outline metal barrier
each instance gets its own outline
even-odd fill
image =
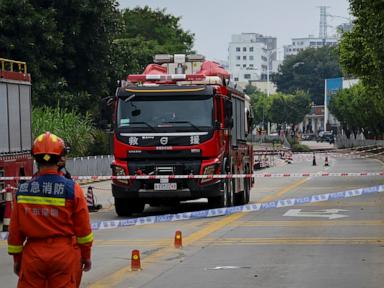
[[[110,166],[114,159],[113,155],[103,155],[99,156],[78,157],[69,159],[66,160],[66,167],[69,172],[73,175],[84,176],[107,176],[112,175],[112,172]]]

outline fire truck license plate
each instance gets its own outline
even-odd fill
[[[154,183],[154,190],[177,190],[177,184],[175,183]]]

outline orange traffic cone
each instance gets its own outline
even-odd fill
[[[141,266],[140,257],[140,251],[138,250],[134,250],[132,251],[131,266],[131,271],[138,271],[142,270]]]
[[[3,232],[7,232],[10,224],[10,220],[12,212],[12,197],[13,199],[12,192],[12,187],[9,185],[8,185],[5,190],[5,207],[3,221],[3,226],[2,230]]]
[[[182,232],[180,231],[176,231],[175,236],[174,243],[174,247],[177,248],[182,248]]]
[[[329,166],[328,157],[329,156],[325,156],[325,161],[324,166]]]

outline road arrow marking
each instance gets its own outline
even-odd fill
[[[303,209],[290,209],[282,216],[295,217],[313,217],[328,218],[329,220],[341,218],[348,217],[347,215],[339,214],[337,213],[347,211],[349,210],[337,209],[327,209],[314,211],[308,212],[300,211]]]

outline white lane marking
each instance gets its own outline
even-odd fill
[[[347,215],[339,214],[337,213],[347,211],[349,210],[337,209],[329,209],[313,211],[308,211],[306,212],[301,209],[290,209],[282,216],[293,217],[313,217],[328,218],[329,220],[341,218],[348,217]]]

